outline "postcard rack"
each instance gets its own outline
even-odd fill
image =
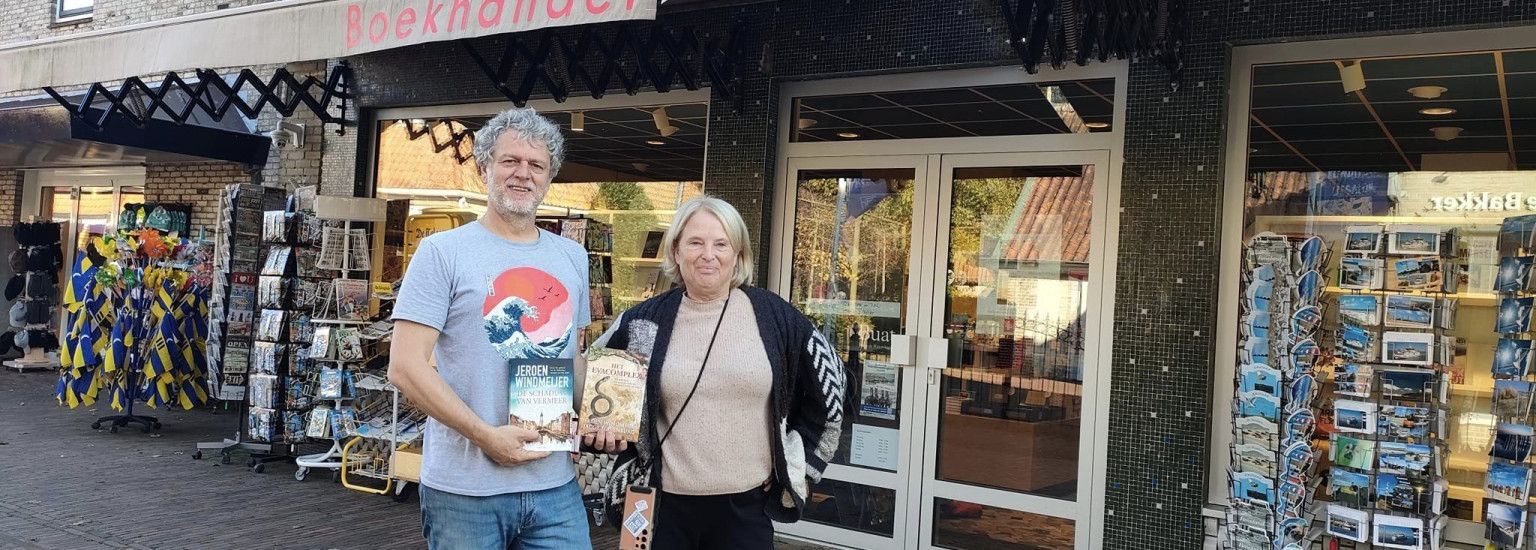
[[[1371,226],[1347,226],[1339,266],[1338,287],[1329,289],[1335,314],[1330,326],[1333,361],[1328,365],[1332,383],[1324,387],[1317,413],[1330,433],[1327,495],[1331,500],[1323,513],[1326,536],[1334,543],[1409,550],[1438,548],[1443,544],[1448,486],[1445,474],[1449,382],[1444,374],[1453,363],[1459,344],[1451,334],[1456,322],[1456,292],[1462,270],[1459,232],[1431,226]]]
[[[1314,338],[1323,317],[1316,304],[1324,286],[1318,267],[1327,265],[1328,249],[1322,239],[1312,235],[1292,236],[1264,233],[1252,238],[1244,249],[1243,299],[1234,408],[1234,432],[1230,472],[1231,504],[1228,510],[1227,531],[1230,547],[1241,550],[1261,550],[1308,544],[1318,533],[1312,526],[1315,513],[1311,500],[1318,482],[1314,475],[1317,454],[1311,442],[1317,424],[1311,405],[1317,389],[1313,376],[1321,355]]]
[[[1500,260],[1493,288],[1499,299],[1494,326],[1498,336],[1491,367],[1494,380],[1493,414],[1497,419],[1485,485],[1484,526],[1489,548],[1506,549],[1532,548],[1536,543],[1536,534],[1527,528],[1530,511],[1532,427],[1533,386],[1532,341],[1533,304],[1536,300],[1536,281],[1532,281],[1533,262],[1536,258],[1536,214],[1504,219],[1497,241]]]

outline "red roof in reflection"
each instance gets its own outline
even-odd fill
[[[1086,166],[1081,177],[1037,177],[1028,193],[1022,193],[1015,204],[1015,215],[1011,221],[1012,229],[1002,259],[1010,261],[1087,263],[1091,249],[1093,166]]]

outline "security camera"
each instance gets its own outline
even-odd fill
[[[279,127],[265,134],[271,138],[274,146],[280,149],[297,149],[303,147],[304,143],[304,125],[285,122],[280,122]]]

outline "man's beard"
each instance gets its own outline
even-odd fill
[[[542,195],[525,205],[517,202],[505,188],[504,184],[494,183],[487,177],[488,195],[488,205],[504,218],[532,218],[537,214],[538,208],[543,199]],[[533,189],[537,186],[530,183],[528,187]]]

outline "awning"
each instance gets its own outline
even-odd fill
[[[256,5],[0,46],[0,93],[49,86],[60,87],[193,68],[244,67],[346,57],[400,46],[554,27],[637,19],[654,19],[657,0],[280,0]]]
[[[266,163],[271,142],[270,137],[252,132],[255,122],[232,110],[218,121],[195,109],[185,124],[176,124],[159,111],[140,128],[122,116],[113,117],[101,130],[73,116],[49,97],[0,101],[0,169],[97,166],[220,160],[258,166]],[[176,91],[164,99],[174,107],[184,106],[188,98]],[[86,118],[93,120],[101,116],[100,109],[87,109]],[[81,101],[80,96],[70,96],[71,101]]]

